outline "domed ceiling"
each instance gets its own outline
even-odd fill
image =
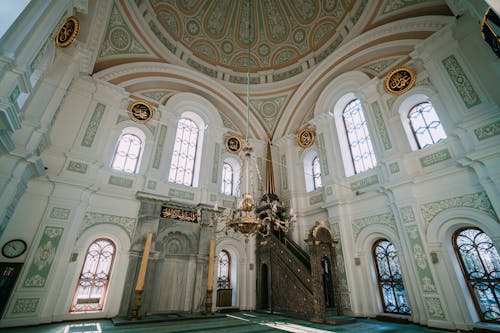
[[[214,65],[228,75],[228,80],[235,83],[246,82],[246,76],[240,73],[247,73],[250,47],[250,67],[254,73],[272,70],[281,70],[272,78],[276,81],[301,73],[304,65],[308,67],[322,59],[327,54],[312,54],[326,44],[330,44],[330,51],[342,42],[341,28],[347,29],[347,23],[352,23],[351,17],[346,15],[355,2],[327,0],[322,1],[310,0],[279,1],[263,0],[244,1],[224,0],[205,1],[185,0],[170,1],[165,0],[149,0],[158,21],[173,39],[180,42],[193,53],[199,66]]]
[[[408,63],[411,59],[409,55],[417,45],[453,20],[445,0],[124,0],[104,1],[94,0],[96,16],[96,31],[103,31],[94,41],[100,40],[93,69],[95,77],[124,88],[132,98],[143,98],[156,105],[165,104],[171,96],[181,92],[193,92],[206,98],[216,107],[227,130],[244,133],[246,120],[247,73],[250,69],[251,95],[249,100],[252,119],[251,130],[255,138],[278,137],[297,132],[312,116],[316,100],[323,88],[337,76],[350,71],[362,72],[370,79],[376,77],[380,79],[396,66]]]

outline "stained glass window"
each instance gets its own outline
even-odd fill
[[[198,134],[199,129],[195,122],[187,118],[181,118],[178,123],[171,164],[168,181],[189,186],[192,186],[194,174],[195,162],[198,146]]]
[[[379,288],[383,303],[384,312],[408,315],[411,313],[405,291],[398,257],[395,249],[393,245],[389,240],[381,239],[376,242],[373,247],[373,254],[375,261]]]
[[[112,264],[114,259],[115,247],[114,243],[108,239],[98,239],[89,246],[86,255],[85,262],[84,262],[73,300],[70,311],[75,312],[102,311],[109,281]]]
[[[321,170],[319,158],[317,155],[313,158],[312,163],[312,175],[313,179],[314,189],[315,190],[321,187],[322,187],[321,172]]]
[[[111,167],[116,170],[123,171],[129,173],[134,173],[138,172],[138,168],[143,144],[142,140],[136,135],[128,133],[125,133],[121,135],[116,147],[113,160]]]
[[[408,114],[410,125],[419,149],[432,145],[447,137],[435,110],[430,102],[424,102],[416,105],[412,108]]]
[[[349,144],[350,151],[355,171],[355,173],[360,173],[374,167],[376,164],[376,160],[366,121],[363,112],[360,100],[356,99],[347,104],[342,114],[345,128]]]
[[[231,260],[230,256],[228,252],[224,250],[223,250],[219,253],[218,258],[217,283],[217,289],[229,289],[231,288],[230,281],[230,270]]]
[[[498,252],[489,236],[479,229],[470,227],[457,230],[453,237],[453,244],[463,272],[466,281],[478,312],[482,321],[486,321],[500,323],[500,258]]]
[[[233,168],[231,164],[227,162],[224,162],[223,168],[222,181],[222,193],[226,195],[234,195],[234,175]]]

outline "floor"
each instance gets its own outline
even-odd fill
[[[382,322],[374,320],[360,319],[354,323],[338,326],[320,324],[274,315],[259,314],[252,312],[237,312],[228,314],[219,314],[208,319],[202,318],[192,318],[188,320],[161,320],[137,321],[133,323],[122,321],[101,320],[95,321],[55,323],[31,327],[0,329],[1,333],[150,333],[204,332],[221,333],[229,332],[236,333],[244,333],[257,332],[264,333],[269,332],[322,333],[335,332],[339,333],[352,332],[360,333],[364,332],[373,333],[442,333],[446,331],[434,330],[411,324],[401,324]]]

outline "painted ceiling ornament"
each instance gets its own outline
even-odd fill
[[[227,135],[225,142],[225,146],[228,152],[232,153],[237,154],[241,151],[242,147],[242,143],[240,138],[238,136],[234,135],[229,135],[228,137]]]
[[[414,71],[407,67],[400,67],[391,71],[387,76],[385,80],[385,86],[387,91],[392,94],[398,95],[402,94],[406,92],[412,88],[416,80],[416,76]]]
[[[67,18],[65,22],[58,32],[56,36],[56,45],[59,47],[64,48],[69,46],[73,43],[77,36],[79,31],[79,22],[77,18],[72,16]]]
[[[146,123],[151,120],[154,114],[154,110],[148,102],[141,100],[140,100],[133,103],[129,106],[128,113],[130,118],[134,121],[140,123]]]
[[[307,127],[300,130],[297,135],[297,141],[298,145],[302,148],[307,148],[311,147],[314,143],[315,139],[315,133],[313,129],[309,127]]]

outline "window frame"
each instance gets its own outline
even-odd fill
[[[216,284],[217,290],[224,289],[231,289],[231,270],[232,260],[231,255],[227,250],[223,249],[224,250],[221,250],[217,256],[217,267]],[[226,262],[227,270],[226,268],[227,274],[226,279],[222,280],[221,281],[220,270],[220,265],[221,259],[220,257],[223,252],[227,258],[227,264]],[[222,284],[223,282],[225,288],[221,288]]]
[[[414,104],[407,113],[407,120],[412,133],[416,144],[419,150],[426,148],[438,143],[447,138],[447,136],[441,121],[438,114],[433,105],[430,101],[421,101],[421,102]],[[432,110],[436,117],[439,123],[438,127],[441,127],[442,131],[445,136],[436,140],[432,135],[432,133],[429,128],[428,120],[418,108],[425,104],[428,104]],[[422,146],[422,142],[420,141],[418,136],[417,131],[414,126],[416,125],[412,122],[412,118],[411,113],[417,113],[418,111],[425,124],[425,130],[428,134],[432,142],[432,143]]]
[[[453,232],[451,239],[452,239],[452,244],[455,255],[460,267],[460,270],[462,274],[462,278],[466,285],[475,308],[477,314],[482,322],[491,322],[496,324],[500,323],[500,315],[498,320],[489,320],[485,318],[485,313],[482,309],[478,299],[474,290],[474,287],[471,281],[473,280],[470,277],[471,273],[469,273],[466,267],[461,254],[457,241],[461,233],[467,230],[474,230],[478,231],[486,236],[489,240],[490,244],[498,255],[498,251],[492,239],[481,229],[477,227],[473,226],[466,226],[459,228]],[[474,279],[475,281],[479,281],[479,283],[485,283],[485,281],[496,281],[497,284],[500,283],[500,278],[496,279]],[[484,270],[485,266],[483,260],[480,261],[480,262]],[[497,307],[500,307],[500,300],[497,300]],[[475,246],[476,253],[480,254],[476,247]],[[480,255],[478,256],[482,259]],[[477,233],[475,237],[477,237]]]
[[[402,271],[401,266],[399,260],[399,256],[393,243],[389,240],[385,238],[380,238],[375,241],[372,246],[371,252],[375,268],[376,277],[377,281],[377,285],[381,299],[382,303],[383,312],[392,314],[401,315],[407,316],[412,314],[406,289],[404,283]],[[396,258],[397,267],[399,271],[400,279],[393,279],[391,271],[391,279],[382,280],[382,276],[380,272],[379,264],[377,255],[376,250],[380,243],[387,242],[394,248],[394,255],[392,259]],[[385,295],[383,291],[383,283],[389,283],[394,295],[394,299],[396,303],[396,311],[389,311],[387,306],[386,301]],[[397,294],[394,285],[398,284],[402,286],[402,288],[408,311],[398,311],[405,306],[403,304],[398,304]],[[386,255],[383,259],[387,259],[387,267],[391,268],[391,263],[390,265],[389,260]]]
[[[78,313],[101,312],[104,310],[104,306],[108,295],[109,286],[111,279],[111,275],[113,271],[113,266],[116,258],[117,252],[117,247],[114,241],[109,238],[105,237],[100,237],[91,242],[86,251],[85,255],[77,281],[74,293],[72,299],[69,312],[72,313]],[[101,241],[105,241],[109,243],[106,246],[112,245],[111,246],[113,250],[111,254],[111,259],[109,262],[107,273],[106,272],[107,277],[104,284],[103,290],[96,309],[90,309],[86,306],[83,306],[84,310],[79,310],[75,308],[78,302],[78,293],[83,277],[87,272],[84,271],[86,267],[89,256],[89,252],[94,244],[95,244]],[[97,264],[95,268],[96,270],[100,267]],[[95,275],[98,272],[90,272]],[[96,279],[92,279],[91,281],[98,280]],[[89,297],[86,299],[94,299]],[[99,256],[99,262],[101,257]]]
[[[146,137],[143,131],[135,127],[127,127],[122,130],[120,135],[115,143],[115,147],[113,151],[110,167],[112,170],[129,174],[138,174],[140,170],[141,163],[145,148],[145,143]],[[113,166],[115,162],[118,152],[122,138],[127,135],[130,135],[135,137],[140,141],[140,145],[139,152],[136,159],[135,167],[133,172],[125,171],[124,168],[120,169],[114,168]]]

